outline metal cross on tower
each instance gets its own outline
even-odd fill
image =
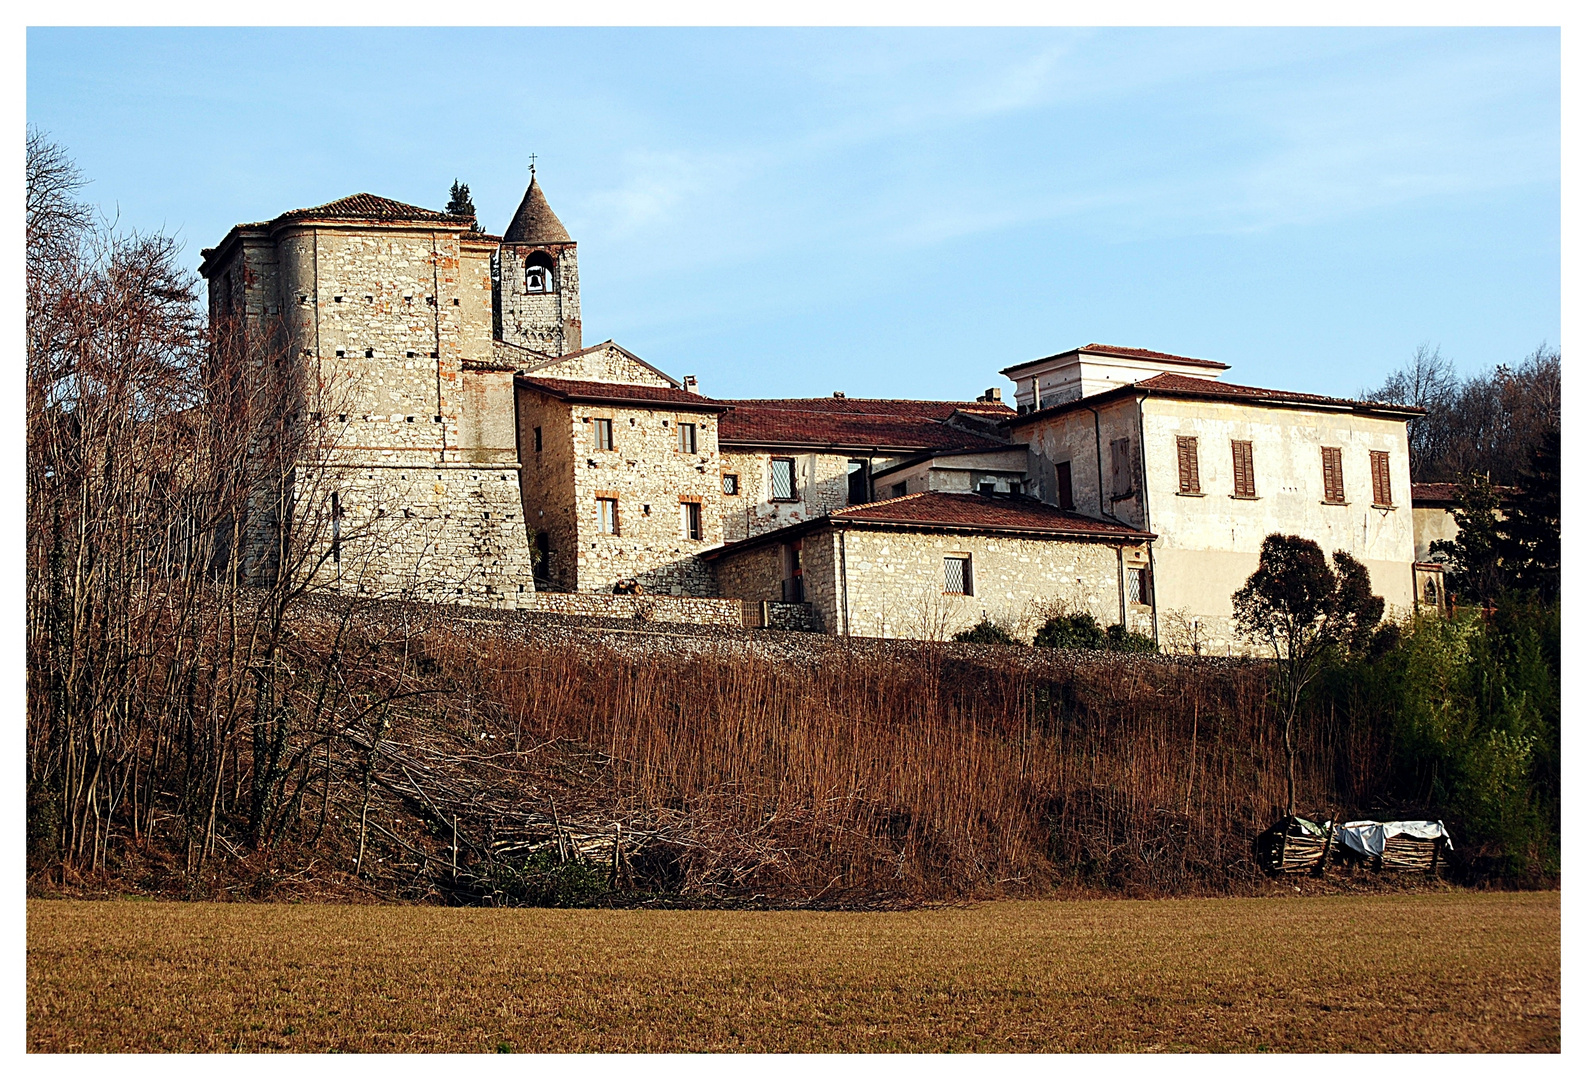
[[[531,153],[529,156],[529,169],[533,178],[535,171],[535,163],[537,158],[537,154]]]

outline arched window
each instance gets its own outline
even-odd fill
[[[525,291],[529,293],[551,293],[555,291],[554,271],[551,258],[544,253],[537,252],[529,257],[526,264],[525,275]]]

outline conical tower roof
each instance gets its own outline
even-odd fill
[[[532,175],[530,184],[521,203],[503,237],[503,244],[571,243],[571,237],[550,207],[537,179]]]

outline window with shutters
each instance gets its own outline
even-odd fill
[[[613,498],[602,497],[597,499],[597,510],[599,529],[601,533],[612,535],[619,535],[618,510],[617,499]]]
[[[693,454],[697,452],[697,437],[695,424],[681,422],[677,424],[678,450],[687,454]]]
[[[1374,506],[1388,508],[1393,507],[1389,460],[1389,453],[1380,451],[1371,451],[1370,455],[1373,485],[1373,498]]]
[[[1252,442],[1249,441],[1231,440],[1234,475],[1234,497],[1256,499],[1256,488],[1254,480]]]
[[[1199,494],[1201,490],[1199,480],[1199,463],[1197,453],[1197,441],[1196,437],[1178,436],[1176,438],[1178,463],[1179,493],[1184,494]]]
[[[771,482],[771,497],[773,501],[796,501],[797,497],[794,468],[795,463],[793,458],[774,458],[770,460]]]
[[[1130,497],[1133,493],[1133,471],[1130,459],[1130,439],[1120,438],[1111,441],[1112,488],[1112,498],[1116,501]]]
[[[967,555],[945,556],[944,563],[944,593],[958,595],[972,595],[971,558]]]
[[[609,451],[614,449],[613,424],[612,420],[608,418],[598,418],[593,421],[594,426],[595,446],[597,450]]]
[[[1057,464],[1056,471],[1058,506],[1063,510],[1074,510],[1074,505],[1071,462],[1065,461]]]
[[[1342,471],[1342,448],[1325,446],[1321,448],[1324,486],[1324,501],[1328,503],[1344,504],[1345,500],[1345,492]]]
[[[680,505],[681,515],[681,534],[684,539],[700,541],[702,535],[701,520],[701,504],[697,501],[682,501]]]

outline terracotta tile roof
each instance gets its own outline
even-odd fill
[[[990,403],[880,399],[815,398],[807,399],[749,399],[727,400],[734,410],[722,419],[721,441],[743,445],[834,446],[910,451],[1003,447],[1007,444],[949,426],[946,421],[957,411],[1013,417],[1013,410]]]
[[[923,492],[842,509],[829,515],[832,520],[859,523],[953,527],[1026,532],[1042,532],[1145,539],[1153,535],[1129,526],[1064,511],[1033,498],[1018,496],[989,496],[967,493]]]
[[[1066,512],[1032,498],[1016,496],[986,496],[964,493],[925,492],[851,507],[704,552],[701,556],[708,559],[764,544],[779,542],[836,524],[884,527],[942,529],[959,532],[982,532],[1077,540],[1143,542],[1156,538],[1154,534],[1120,524]]]
[[[504,242],[532,244],[545,243],[571,243],[571,238],[565,228],[552,210],[536,178],[532,175],[530,184],[510,224],[503,234]]]
[[[1415,407],[1392,403],[1354,400],[1299,392],[1265,389],[1170,373],[1162,373],[1137,382],[1021,415],[1010,423],[1018,426],[1043,417],[1058,415],[1082,406],[1133,394],[1142,390],[1167,396],[1285,406],[1315,406],[1356,411],[1380,411],[1408,417],[1421,415],[1426,411]]]
[[[1442,505],[1453,506],[1458,498],[1462,485],[1457,483],[1441,482],[1413,482],[1411,486],[1412,500],[1413,505],[1437,506]],[[1519,489],[1508,486],[1494,485],[1493,490],[1503,498],[1514,493]]]
[[[531,375],[517,375],[517,384],[549,395],[562,400],[577,402],[660,404],[687,408],[692,411],[723,412],[731,408],[730,404],[672,387],[547,378]]]
[[[1125,358],[1169,361],[1181,364],[1188,364],[1222,370],[1228,369],[1229,365],[1216,361],[1165,353],[1151,350],[1093,343],[1050,356],[1016,364],[1001,370],[1005,374],[1063,356],[1073,355],[1083,352]]]
[[[452,215],[404,203],[367,193],[358,193],[323,205],[290,211],[279,216],[273,221],[288,221],[301,218],[322,218],[364,220],[440,222],[466,224],[475,221],[471,215]]]

